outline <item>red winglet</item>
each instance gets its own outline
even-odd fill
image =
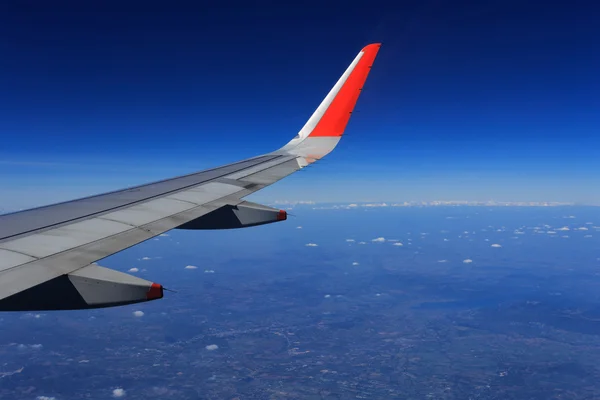
[[[333,100],[309,136],[312,137],[332,136],[337,137],[342,136],[374,61],[382,43],[375,43],[366,46],[361,50],[362,56]]]
[[[148,291],[146,295],[147,300],[152,300],[159,299],[163,298],[163,286],[159,284],[155,283],[153,283]]]

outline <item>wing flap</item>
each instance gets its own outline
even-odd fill
[[[36,260],[36,258],[17,252],[4,249],[0,249],[0,271],[4,270],[23,264]]]

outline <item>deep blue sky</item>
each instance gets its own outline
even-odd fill
[[[600,6],[591,1],[424,1],[306,2],[295,6],[272,2],[196,2],[195,7],[172,3],[173,12],[145,1],[141,7],[108,2],[98,10],[81,3],[21,2],[22,6],[0,6],[0,208],[27,207],[141,183],[209,167],[274,150],[294,136],[362,46],[371,42],[384,43],[341,145],[323,163],[261,192],[257,198],[275,200],[355,201],[460,199],[477,200],[573,201],[599,204],[600,52]]]

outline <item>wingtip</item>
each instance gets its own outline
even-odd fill
[[[362,52],[366,52],[374,50],[379,50],[380,46],[381,48],[382,43],[372,43],[367,45],[360,51]]]

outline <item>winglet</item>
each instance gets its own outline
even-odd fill
[[[338,137],[343,134],[356,103],[381,45],[381,43],[374,43],[366,46],[362,49],[304,126],[297,136],[301,139],[308,137]]]

